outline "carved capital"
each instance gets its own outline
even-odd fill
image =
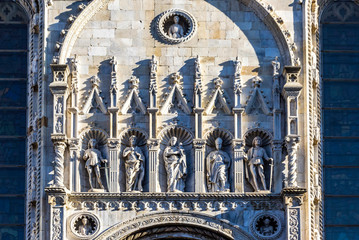
[[[151,150],[154,151],[158,150],[160,145],[160,143],[159,139],[148,139],[147,142],[148,148],[151,152]]]
[[[245,144],[244,140],[237,139],[233,139],[232,142],[232,147],[234,151],[243,151],[244,149]]]
[[[67,143],[71,149],[77,149],[79,146],[79,139],[77,138],[71,138],[73,139],[69,139],[68,138]]]
[[[67,195],[62,194],[60,195],[49,195],[48,199],[48,203],[52,206],[63,206],[67,204],[68,199]]]
[[[108,147],[111,149],[118,149],[120,145],[120,141],[117,139],[108,139]]]
[[[281,193],[284,203],[289,207],[294,207],[303,205],[305,194],[307,192],[305,188],[284,188]]]
[[[195,149],[201,149],[203,150],[206,144],[206,140],[202,139],[194,139],[193,141],[193,145]]]

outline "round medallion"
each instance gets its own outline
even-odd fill
[[[251,224],[251,231],[252,231],[254,235],[258,237],[258,239],[265,240],[277,239],[280,234],[281,234],[282,230],[282,225],[280,219],[276,216],[272,214],[266,213],[261,213],[254,218]]]
[[[80,239],[89,239],[90,237],[94,237],[98,232],[100,228],[100,224],[99,220],[95,215],[88,213],[82,213],[74,216],[71,221],[70,226],[71,224],[71,231],[74,235]]]
[[[156,25],[156,29],[158,34],[161,38],[163,40],[167,43],[172,44],[176,44],[184,42],[190,40],[194,35],[197,29],[197,23],[195,19],[191,14],[184,10],[178,9],[171,9],[162,13],[158,18]]]

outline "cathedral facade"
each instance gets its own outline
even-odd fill
[[[0,25],[7,29],[24,29],[24,51],[22,65],[12,71],[11,57],[3,59],[10,73],[4,78],[24,79],[23,93],[19,93],[27,102],[23,141],[26,146],[24,167],[19,170],[24,175],[15,181],[26,181],[24,196],[25,207],[22,224],[11,223],[0,232],[9,239],[107,239],[253,239],[270,240],[324,239],[323,155],[323,132],[327,131],[322,123],[323,80],[321,42],[328,35],[321,22],[359,22],[357,14],[359,7],[355,1],[303,0],[98,0],[86,1],[64,0],[21,0],[0,2]],[[10,38],[0,37],[4,45],[11,43],[11,34],[8,30]],[[325,70],[341,78],[334,66]],[[338,226],[328,218],[329,230]],[[19,71],[25,71],[23,77],[16,77]],[[4,194],[2,198],[11,200],[11,195]],[[328,195],[328,202],[335,198]]]

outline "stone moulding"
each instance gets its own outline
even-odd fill
[[[160,213],[150,214],[142,216],[117,224],[113,226],[103,233],[98,236],[95,240],[110,239],[119,239],[130,235],[135,232],[139,231],[139,228],[148,229],[161,226],[161,225],[176,224],[198,227],[219,233],[226,239],[254,239],[251,235],[244,230],[239,227],[226,222],[221,220],[217,220],[201,214],[197,214],[191,213],[192,214],[184,213],[177,212],[175,213]]]
[[[171,9],[166,11],[159,15],[157,20],[156,23],[156,31],[162,40],[169,44],[176,44],[188,41],[194,36],[197,30],[197,22],[195,18],[188,12],[184,10],[180,9]],[[169,21],[173,16],[177,16],[181,18],[181,20],[184,20],[186,25],[187,25],[187,29],[185,29],[184,36],[180,38],[174,38],[168,35],[165,28]]]

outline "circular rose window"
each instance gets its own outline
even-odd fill
[[[156,28],[157,32],[161,39],[167,43],[172,44],[176,44],[184,42],[190,40],[194,35],[197,29],[197,25],[196,21],[192,15],[185,10],[177,9],[171,9],[167,11],[160,14],[156,23]]]

